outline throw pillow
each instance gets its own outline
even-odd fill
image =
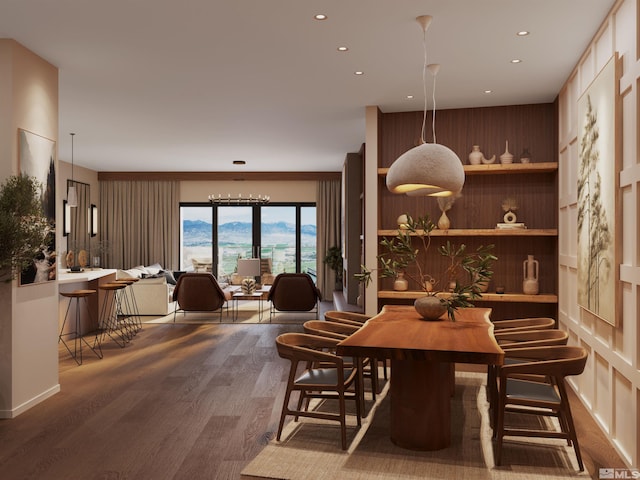
[[[161,270],[161,274],[162,272],[166,278],[168,284],[174,285],[178,284],[177,283],[176,279],[171,271],[167,270]]]
[[[144,267],[148,274],[152,275],[156,275],[163,271],[162,267],[159,263],[155,263],[155,264],[148,266]]]

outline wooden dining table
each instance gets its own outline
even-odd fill
[[[391,359],[390,394],[391,407],[390,436],[393,443],[403,448],[427,451],[443,449],[451,444],[451,400],[455,379],[455,363],[465,363],[499,365],[503,364],[504,354],[494,337],[489,308],[468,308],[456,310],[455,321],[450,321],[445,314],[439,321],[424,321],[412,306],[385,305],[379,314],[371,318],[356,332],[340,342],[337,348],[337,354],[366,358]]]

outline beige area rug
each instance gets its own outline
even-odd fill
[[[507,440],[503,447],[503,466],[495,467],[484,384],[485,374],[458,372],[456,376],[456,391],[452,403],[452,445],[445,449],[433,452],[416,452],[402,449],[393,445],[389,438],[389,397],[383,394],[364,421],[362,429],[348,428],[350,447],[346,453],[340,449],[339,428],[337,423],[319,424],[319,420],[305,419],[298,423],[291,422],[285,427],[281,443],[274,440],[242,471],[242,479],[355,479],[467,479],[514,480],[589,478],[588,472],[578,472],[573,449],[560,440],[538,439]]]
[[[270,323],[269,303],[264,301],[262,305],[262,318],[260,318],[259,305],[257,301],[239,301],[237,314],[237,318],[235,318],[232,306],[224,310],[221,318],[219,312],[186,312],[178,311],[175,317],[175,324],[210,324],[214,323],[233,324],[247,324]],[[316,319],[318,314],[314,312],[277,312],[272,319],[271,323],[278,324],[301,324],[308,320]],[[165,316],[154,318],[148,317],[143,319],[144,323],[163,324],[174,323],[174,316],[173,311]]]

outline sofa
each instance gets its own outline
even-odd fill
[[[159,264],[148,266],[137,266],[128,270],[117,270],[116,279],[136,278],[140,279],[135,283],[131,287],[138,309],[139,315],[153,315],[157,316],[166,315],[173,312],[173,290],[176,282],[172,272],[164,270]],[[123,305],[126,314],[133,313],[128,311],[127,307]]]

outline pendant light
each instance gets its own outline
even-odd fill
[[[426,32],[432,20],[431,16],[423,15],[416,18],[423,31],[424,64],[423,69],[423,87],[424,103],[423,120],[421,136],[421,145],[415,147],[398,157],[389,169],[386,178],[387,189],[393,193],[404,193],[410,196],[450,196],[460,192],[464,184],[465,175],[461,160],[452,150],[445,146],[436,143],[435,134],[435,78],[439,70],[439,64],[427,65]],[[433,127],[433,143],[425,143],[424,136],[427,112],[426,75],[428,69],[434,77],[433,97],[434,103],[432,129]]]
[[[75,133],[70,133],[72,146],[71,157],[72,162],[71,163],[72,168],[71,177],[71,184],[68,188],[67,197],[67,205],[70,207],[77,207],[78,204],[77,193],[74,180],[74,137]]]

